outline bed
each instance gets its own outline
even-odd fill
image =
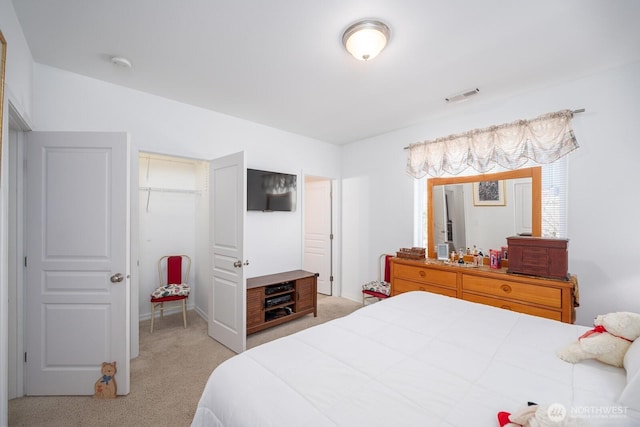
[[[192,426],[256,427],[261,426],[498,426],[496,415],[499,411],[515,411],[530,401],[545,405],[557,403],[594,425],[640,426],[640,373],[629,370],[630,379],[625,370],[590,360],[573,365],[556,358],[555,351],[573,341],[590,328],[522,314],[426,292],[409,292],[364,307],[347,316],[256,347],[225,361],[212,372],[197,407]],[[640,363],[640,346],[633,346],[636,357]]]

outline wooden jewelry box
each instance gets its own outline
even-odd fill
[[[514,273],[558,279],[568,280],[569,276],[568,271],[568,239],[546,238],[523,236],[507,237],[508,247],[508,273]]]

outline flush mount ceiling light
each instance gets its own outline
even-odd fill
[[[348,27],[343,35],[342,40],[343,44],[348,52],[358,60],[367,61],[376,57],[385,48],[390,36],[390,28],[385,24],[377,20],[361,20]]]
[[[111,58],[111,62],[115,65],[119,67],[125,68],[129,68],[129,70],[132,66],[132,65],[131,61],[124,57],[116,56],[115,56]]]

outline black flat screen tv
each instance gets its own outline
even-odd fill
[[[247,211],[295,211],[297,198],[297,175],[268,171],[253,169],[247,169]]]

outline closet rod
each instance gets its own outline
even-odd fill
[[[586,109],[585,108],[582,108],[574,110],[571,112],[574,114],[582,113],[586,111]],[[410,146],[406,146],[402,149],[406,150],[410,148]]]
[[[149,212],[150,196],[153,191],[168,193],[194,194],[200,195],[202,191],[194,190],[170,189],[166,188],[152,187],[139,187],[139,191],[147,191],[147,196],[146,211]]]
[[[174,193],[195,194],[200,194],[201,192],[202,191],[195,190],[173,189],[157,187],[139,187],[140,192],[141,191],[154,191],[161,192]]]

